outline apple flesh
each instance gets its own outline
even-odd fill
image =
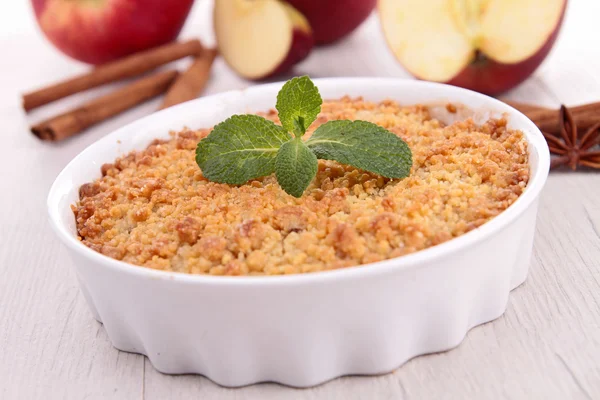
[[[312,28],[316,45],[328,44],[338,40],[344,37],[356,29],[370,14],[376,5],[377,0],[286,0],[306,17]]]
[[[260,1],[244,0],[216,0],[214,10],[214,26],[218,49],[220,54],[230,67],[241,76],[248,79],[263,79],[286,71],[309,55],[314,43],[311,29],[307,19],[289,4],[276,0],[264,0]]]
[[[389,46],[397,59],[410,73],[420,79],[448,83],[492,95],[511,89],[531,75],[550,52],[561,27],[567,0],[523,0],[517,1],[495,0],[379,0],[379,13],[384,34]]]
[[[91,64],[100,64],[117,59],[130,54],[164,44],[176,39],[185,21],[193,3],[192,0],[32,0],[35,15],[41,29],[49,40],[61,51],[74,59]]]

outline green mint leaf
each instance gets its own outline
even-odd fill
[[[211,181],[236,185],[244,183],[252,179],[272,174],[275,170],[275,162],[278,151],[282,144],[292,139],[288,132],[280,126],[257,115],[235,115],[216,126],[207,137],[199,142],[196,151],[196,161],[205,177]]]
[[[300,197],[316,175],[318,166],[317,159],[315,155],[299,137],[283,144],[277,154],[275,166],[275,172],[278,183],[287,193],[295,197]]]
[[[276,106],[282,126],[289,132],[293,132],[296,137],[302,136],[317,117],[321,109],[322,99],[317,88],[307,75],[300,77],[296,77],[286,82],[278,94]]]
[[[412,164],[412,154],[407,144],[400,138],[384,128],[372,123],[364,121],[335,120],[326,123],[317,128],[306,144],[316,155],[320,159],[334,160],[340,163],[345,164],[389,178],[403,178],[409,175]]]

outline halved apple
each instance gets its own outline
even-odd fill
[[[564,16],[567,0],[379,0],[378,9],[384,34],[390,48],[398,60],[411,74],[421,79],[448,83],[488,94],[496,94],[507,90],[519,84],[534,72],[548,54],[556,39]]]
[[[214,10],[214,28],[219,52],[231,68],[241,76],[250,79],[262,79],[286,71],[308,55],[314,44],[311,28],[306,18],[289,4],[276,0],[216,0]]]

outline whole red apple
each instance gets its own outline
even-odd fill
[[[291,5],[303,14],[308,20],[311,26],[316,44],[327,44],[342,38],[350,33],[355,29],[370,15],[378,0],[287,0]]]
[[[495,0],[379,0],[379,13],[384,34],[390,48],[400,63],[410,72],[419,79],[448,83],[492,95],[500,93],[515,87],[532,74],[548,55],[558,35],[564,16],[567,0],[523,0],[517,1]]]
[[[193,4],[193,0],[31,0],[37,20],[46,37],[59,49],[72,58],[91,64],[101,64],[143,50],[170,42],[177,37]]]

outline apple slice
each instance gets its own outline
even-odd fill
[[[258,1],[244,0],[216,0],[214,10],[214,28],[219,52],[231,68],[235,70],[240,76],[250,79],[262,79],[286,71],[308,55],[314,44],[311,28],[305,17],[288,4],[277,0],[262,0]]]
[[[384,34],[390,48],[400,63],[412,74],[421,79],[453,84],[489,94],[496,94],[514,87],[532,74],[548,54],[558,34],[566,6],[565,0],[379,0],[379,13]]]

